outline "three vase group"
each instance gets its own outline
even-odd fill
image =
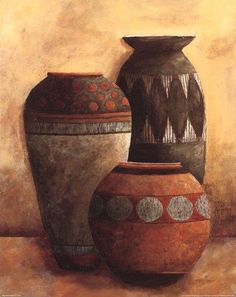
[[[90,226],[96,246],[112,269],[124,273],[159,273],[168,272],[172,273],[189,271],[200,255],[207,242],[210,230],[208,201],[199,182],[203,182],[205,158],[205,118],[204,99],[199,79],[194,68],[182,52],[182,48],[191,41],[194,37],[124,37],[125,41],[134,48],[134,52],[122,67],[117,80],[117,85],[99,74],[51,73],[31,91],[26,102],[24,115],[26,139],[32,171],[36,187],[42,219],[50,240],[54,254],[60,266],[66,268],[90,269],[98,265],[99,257],[89,230],[88,219],[89,202],[92,197],[89,213]],[[127,157],[130,162],[114,167],[121,161],[126,161]],[[175,252],[182,243],[183,249]],[[131,129],[131,112],[132,114],[132,134]],[[187,256],[189,247],[192,252]],[[182,162],[182,166],[173,162]],[[154,163],[172,163],[159,165]]]

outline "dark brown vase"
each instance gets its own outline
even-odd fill
[[[32,172],[37,192],[41,214],[45,229],[48,234],[52,249],[58,263],[62,268],[81,269],[90,269],[96,266],[98,262],[98,256],[89,229],[87,216],[90,197],[100,180],[121,160],[127,160],[131,126],[131,118],[129,104],[120,88],[100,74],[49,73],[47,77],[36,86],[30,93],[26,101],[24,115],[26,140]]]
[[[89,220],[93,238],[96,245],[111,269],[123,277],[132,276],[154,276],[158,279],[163,276],[181,275],[189,272],[200,257],[208,241],[210,231],[209,210],[208,200],[200,183],[178,163],[167,164],[149,163],[138,163],[129,162],[121,163],[110,172],[98,186],[91,201],[89,213]]]
[[[191,172],[201,183],[203,181],[205,166],[205,146],[206,131],[204,98],[199,78],[193,66],[185,56],[182,51],[183,47],[190,43],[194,37],[190,36],[181,37],[171,36],[164,36],[162,37],[124,37],[124,40],[135,49],[133,53],[121,68],[117,81],[117,83],[129,99],[132,113],[132,136],[129,155],[129,161],[146,162],[181,162],[185,168]]]

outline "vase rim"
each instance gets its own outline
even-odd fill
[[[48,72],[47,75],[48,77],[69,78],[86,77],[92,77],[103,76],[103,73],[99,72]]]
[[[195,37],[194,35],[178,36],[164,35],[166,36],[124,36],[123,39],[126,43],[132,47],[137,50],[148,50],[163,51],[161,52],[168,51],[176,51],[181,50],[192,41]]]
[[[125,169],[132,169],[151,170],[165,170],[182,169],[183,167],[181,163],[181,162],[162,163],[158,163],[140,162],[132,162],[128,161],[130,162],[120,162],[117,167]]]
[[[194,38],[197,36],[193,35],[127,35],[121,38],[132,38],[149,39],[154,39],[159,40],[164,39],[181,38]]]

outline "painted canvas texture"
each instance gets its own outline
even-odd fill
[[[2,252],[0,258],[0,295],[5,296],[9,295],[22,296],[70,296],[78,294],[85,296],[117,296],[142,297],[222,294],[231,296],[235,295],[235,259],[236,209],[235,194],[236,186],[234,182],[236,173],[236,141],[235,124],[236,112],[234,106],[235,88],[235,27],[236,6],[234,0],[222,1],[201,0],[197,1],[189,0],[176,1],[172,0],[118,1],[100,0],[96,1],[54,0],[50,1],[42,0],[10,1],[4,0],[0,2],[1,42],[1,53],[0,74],[1,78],[0,99],[0,210],[0,248]],[[126,284],[115,278],[105,266],[101,265],[97,271],[91,274],[71,273],[60,269],[53,258],[42,223],[24,135],[23,112],[26,99],[31,91],[38,82],[44,79],[47,72],[101,72],[114,83],[122,66],[134,51],[121,38],[128,35],[137,36],[177,36],[188,35],[197,37],[183,51],[196,69],[201,82],[205,100],[207,127],[206,158],[205,174],[203,186],[211,205],[212,240],[192,272],[181,280],[168,286],[140,286],[141,280],[135,285]]]

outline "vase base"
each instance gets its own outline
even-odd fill
[[[54,254],[55,257],[58,265],[59,265],[60,268],[67,270],[90,271],[96,269],[99,265],[101,260],[99,256],[97,255],[58,255]]]

